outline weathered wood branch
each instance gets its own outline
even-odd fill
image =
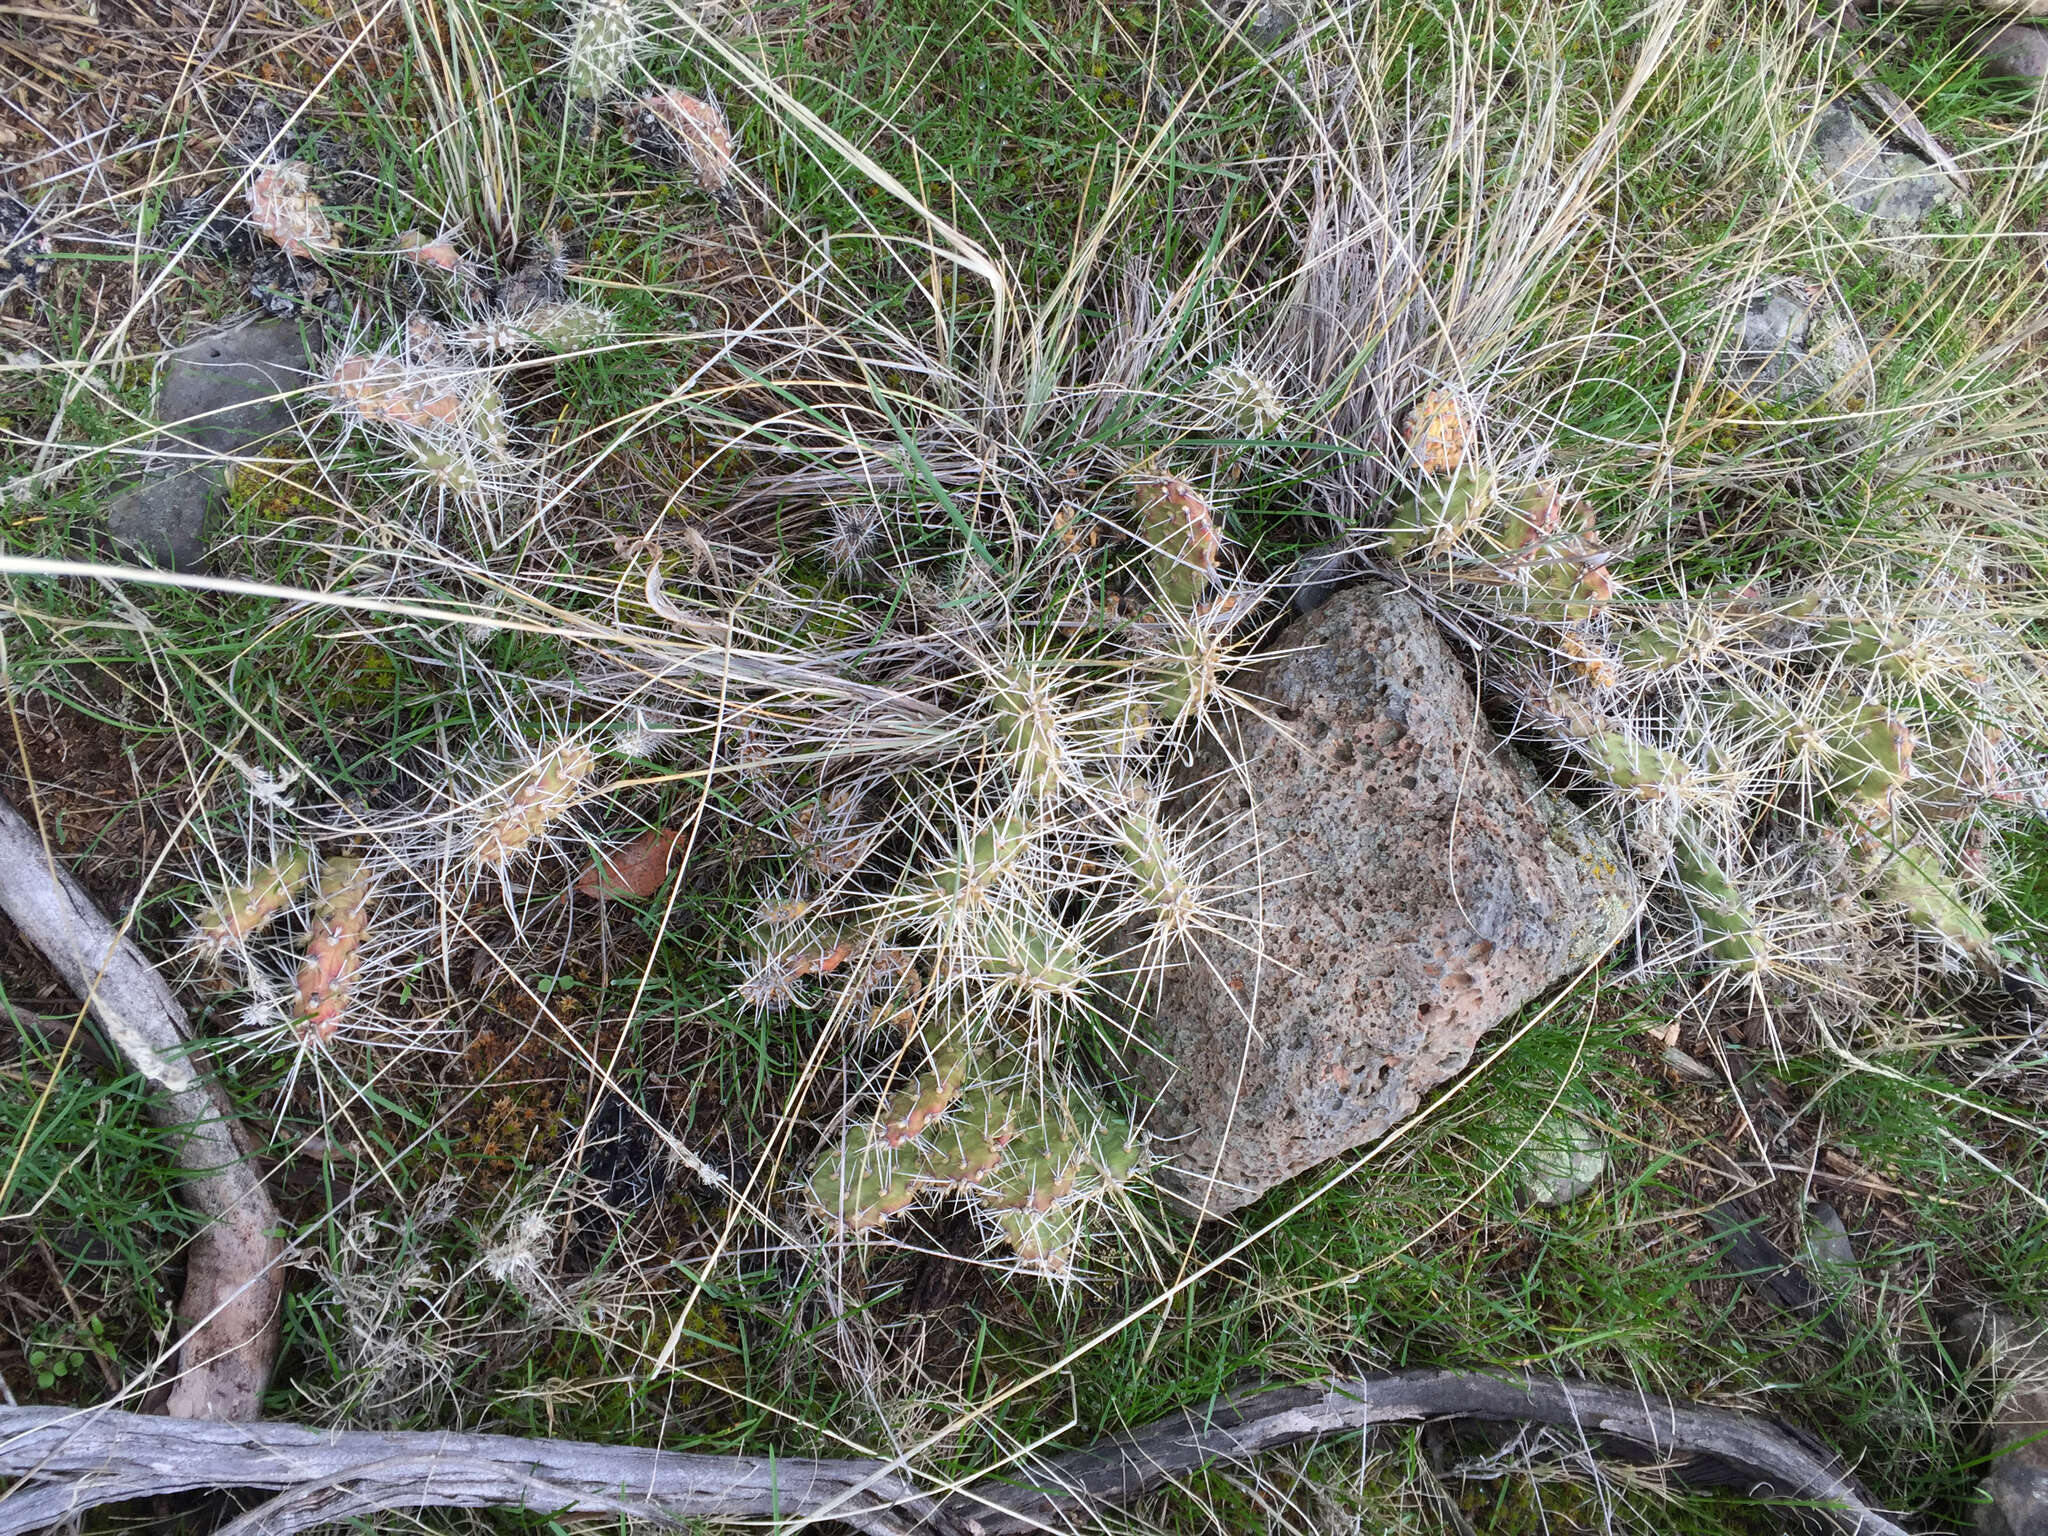
[[[610,1513],[663,1522],[830,1516],[872,1536],[1007,1536],[1072,1529],[1077,1521],[1217,1462],[1229,1462],[1382,1424],[1458,1419],[1558,1425],[1597,1448],[1647,1456],[1757,1495],[1795,1500],[1851,1536],[1906,1536],[1825,1448],[1767,1419],[1583,1381],[1503,1373],[1410,1370],[1255,1392],[1167,1418],[933,1500],[909,1476],[875,1461],[723,1457],[496,1435],[316,1430],[290,1424],[178,1422],[108,1410],[0,1409],[0,1474],[21,1480],[0,1501],[0,1536],[15,1536],[127,1498],[205,1488],[270,1489],[279,1495],[232,1522],[219,1536],[286,1536],[310,1526],[390,1510],[518,1506],[561,1513]]]
[[[181,1315],[187,1324],[167,1411],[184,1419],[244,1419],[256,1417],[277,1349],[283,1284],[275,1208],[235,1134],[231,1110],[192,1051],[184,1013],[170,989],[140,950],[112,927],[31,824],[0,797],[0,908],[88,1007],[117,1051],[152,1083],[151,1112],[174,1135],[184,1194],[208,1221],[188,1251]]]
[[[461,1433],[324,1431],[283,1423],[232,1423],[170,1420],[110,1410],[0,1409],[0,1473],[24,1480],[0,1499],[0,1536],[17,1536],[108,1503],[148,1495],[213,1488],[277,1490],[280,1495],[233,1522],[221,1535],[261,1532],[274,1536],[389,1509],[519,1507],[555,1512],[621,1514],[659,1522],[795,1518],[831,1507],[836,1518],[874,1536],[906,1536],[933,1512],[907,1479],[872,1461],[698,1455],[586,1443]]]
[[[1424,1370],[1368,1375],[1306,1388],[1278,1388],[1228,1399],[1205,1411],[1186,1410],[1044,1464],[1026,1489],[988,1480],[946,1500],[940,1510],[970,1536],[1009,1536],[1062,1528],[1061,1515],[1074,1510],[1120,1504],[1210,1462],[1242,1460],[1258,1453],[1384,1424],[1452,1420],[1548,1424],[1571,1430],[1596,1448],[1626,1449],[1697,1466],[1703,1481],[1738,1480],[1750,1493],[1808,1502],[1830,1523],[1857,1536],[1906,1536],[1901,1526],[1872,1506],[1849,1472],[1824,1447],[1763,1418],[1574,1379],[1499,1373]]]

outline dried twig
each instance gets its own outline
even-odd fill
[[[153,1084],[152,1115],[177,1137],[177,1159],[186,1196],[209,1220],[188,1251],[182,1311],[191,1328],[183,1341],[167,1412],[183,1419],[255,1418],[276,1353],[282,1285],[276,1211],[234,1133],[230,1110],[191,1053],[182,1009],[163,980],[137,948],[111,926],[30,823],[0,798],[0,907],[86,1004],[122,1057]]]
[[[921,1494],[906,1474],[884,1462],[689,1455],[646,1449],[489,1435],[314,1430],[294,1425],[181,1423],[112,1411],[0,1410],[0,1474],[23,1480],[0,1500],[0,1536],[14,1536],[114,1501],[200,1488],[264,1488],[279,1494],[228,1525],[220,1536],[285,1536],[313,1525],[387,1510],[511,1505],[562,1512],[622,1514],[653,1520],[832,1517],[874,1536],[1006,1536],[1073,1529],[1095,1511],[1120,1505],[1203,1466],[1389,1423],[1456,1418],[1566,1426],[1596,1447],[1652,1456],[1699,1480],[1734,1481],[1751,1493],[1800,1501],[1840,1530],[1859,1536],[1905,1536],[1899,1524],[1876,1510],[1837,1458],[1806,1437],[1762,1418],[1584,1382],[1502,1373],[1410,1371],[1261,1391],[1173,1415],[1082,1450],[1037,1461],[1014,1477],[990,1478],[937,1501]]]

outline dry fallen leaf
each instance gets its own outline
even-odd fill
[[[576,881],[576,892],[601,900],[625,897],[644,898],[653,896],[666,881],[673,850],[682,833],[668,829],[651,829],[617,850],[599,853],[590,868]]]

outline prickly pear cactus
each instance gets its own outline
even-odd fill
[[[2039,738],[2025,680],[2011,670],[2026,648],[1989,601],[1982,574],[1953,568],[1959,545],[1934,560],[1916,591],[1823,577],[1648,599],[1621,592],[1611,572],[1624,555],[1603,547],[1592,510],[1545,481],[1507,482],[1462,445],[1456,455],[1424,449],[1443,440],[1441,403],[1422,402],[1410,423],[1426,475],[1387,520],[1383,549],[1453,606],[1485,613],[1510,664],[1493,668],[1527,735],[1543,740],[1606,796],[1662,890],[1688,961],[1723,970],[1751,986],[1850,995],[1879,967],[1880,930],[1901,919],[1945,954],[1981,972],[1996,972],[2011,956],[1982,913],[1996,896],[2000,829],[2040,813],[2044,765],[2026,743]]]
[[[921,1200],[953,1195],[970,1201],[991,1237],[1005,1245],[1023,1268],[1050,1275],[1069,1274],[1078,1262],[1091,1225],[1144,1173],[1147,1157],[1141,1140],[1124,1120],[1104,1111],[1084,1092],[1070,1087],[1055,1094],[1033,1089],[1020,1077],[997,1079],[967,1050],[948,1044],[935,1053],[932,1068],[890,1097],[875,1118],[854,1123],[821,1160],[805,1188],[809,1203],[833,1230],[846,1234],[877,1232]]]
[[[844,1129],[829,1137],[803,1185],[802,1202],[837,1236],[880,1238],[913,1206],[963,1200],[981,1215],[986,1239],[1018,1266],[1043,1274],[1073,1274],[1104,1230],[1123,1222],[1150,1169],[1142,1133],[1072,1067],[1077,1040],[1128,1030],[1164,966],[1184,961],[1191,943],[1233,930],[1208,847],[1184,829],[1167,785],[1190,730],[1227,691],[1241,654],[1237,624],[1253,603],[1229,582],[1223,519],[1214,490],[1153,460],[1104,473],[1090,517],[1105,534],[1083,540],[1072,502],[1051,517],[1044,558],[1088,570],[1072,589],[1073,625],[1052,640],[954,630],[946,729],[955,745],[937,768],[864,777],[853,768],[777,770],[772,726],[751,726],[724,752],[763,768],[735,770],[758,820],[785,838],[786,864],[763,889],[736,959],[736,1002],[764,1014],[820,1014],[855,1047],[876,1034],[900,1047],[904,1063],[853,1095]],[[888,579],[886,546],[873,527],[836,517],[827,542],[837,580]],[[1246,412],[1278,394],[1253,377],[1234,381]],[[914,569],[897,577],[913,595],[928,578]]]
[[[340,250],[339,234],[318,197],[311,191],[310,168],[302,162],[288,161],[259,167],[246,190],[251,222],[257,230],[279,246],[288,257],[305,259]]]
[[[583,0],[575,9],[564,58],[564,79],[571,98],[586,101],[601,101],[624,87],[646,42],[646,26],[634,0]]]

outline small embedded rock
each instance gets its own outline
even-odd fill
[[[1298,4],[1291,4],[1284,0],[1255,0],[1244,13],[1243,25],[1246,38],[1256,47],[1270,53],[1290,38],[1300,25],[1302,17]]]
[[[1229,845],[1254,832],[1259,846],[1231,858],[1255,887],[1219,897],[1237,944],[1222,941],[1164,978],[1152,1028],[1160,1055],[1144,1067],[1155,1097],[1150,1123],[1168,1187],[1192,1208],[1223,1215],[1298,1173],[1373,1141],[1414,1112],[1425,1094],[1466,1067],[1481,1036],[1528,1001],[1598,959],[1630,923],[1637,885],[1613,842],[1585,814],[1549,792],[1526,763],[1496,739],[1451,651],[1415,598],[1369,585],[1342,590],[1279,637],[1278,654],[1245,687],[1264,702],[1229,723],[1230,748],[1213,739],[1189,770],[1205,801],[1195,815]]]
[[[263,321],[203,337],[169,355],[162,373],[155,413],[164,430],[151,444],[152,469],[114,498],[107,509],[107,531],[119,543],[158,567],[190,571],[202,565],[208,541],[206,523],[225,480],[226,460],[288,430],[294,418],[286,396],[306,385],[314,345],[301,325],[292,321]]]
[[[118,544],[160,570],[195,571],[203,567],[208,546],[207,523],[224,475],[214,464],[180,464],[146,476],[118,495],[107,507],[107,531]]]
[[[1948,1327],[1950,1345],[1988,1379],[1993,1393],[1990,1408],[1991,1451],[1976,1522],[1977,1536],[2048,1536],[2048,1328],[1996,1309],[1972,1309],[1957,1316]]]
[[[1337,541],[1304,551],[1297,558],[1282,586],[1291,589],[1291,605],[1295,613],[1305,615],[1325,604],[1357,573],[1360,564],[1357,553],[1347,541]]]
[[[1826,1201],[1814,1201],[1807,1207],[1805,1227],[1805,1255],[1808,1266],[1823,1285],[1835,1289],[1854,1284],[1858,1277],[1856,1252],[1845,1223],[1833,1206]]]
[[[1731,387],[1748,396],[1778,404],[1798,404],[1826,394],[1851,405],[1868,399],[1875,382],[1868,353],[1854,330],[1820,285],[1800,276],[1767,277],[1730,296],[1729,305],[1736,310],[1720,365]]]
[[[1553,1112],[1535,1131],[1521,1157],[1520,1190],[1528,1204],[1546,1206],[1564,1205],[1588,1193],[1606,1173],[1607,1153],[1604,1141],[1595,1131],[1565,1113]]]
[[[1950,186],[1940,173],[1917,155],[1890,148],[1838,101],[1814,114],[1809,145],[1825,188],[1843,205],[1873,219],[1895,225],[1917,225],[1950,197]]]
[[[306,386],[312,350],[302,328],[294,323],[256,323],[200,338],[171,354],[164,365],[155,412],[167,435],[215,454],[235,454],[290,428],[293,418],[287,395]]]
[[[1977,44],[1975,52],[1983,75],[1988,79],[2029,83],[2037,87],[2048,77],[2048,26],[2011,23],[1996,30]]]

